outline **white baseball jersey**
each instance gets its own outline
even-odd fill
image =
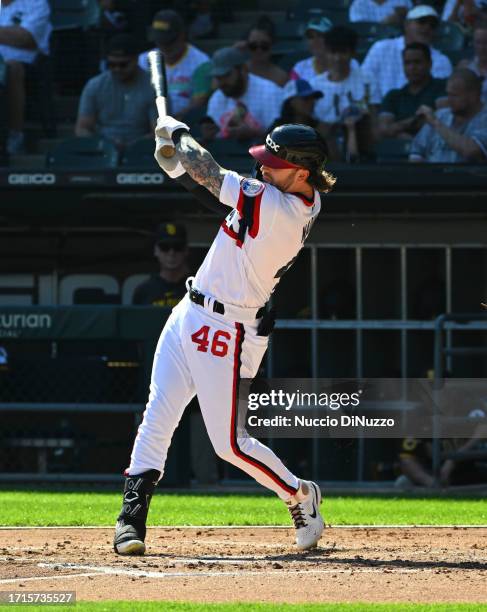
[[[224,303],[250,308],[261,307],[268,301],[278,282],[297,257],[320,210],[321,202],[319,193],[315,190],[313,200],[308,200],[301,194],[284,193],[272,185],[253,179],[245,178],[234,172],[227,172],[220,193],[220,201],[233,209],[224,221],[207,255],[195,277],[194,285],[199,291]]]
[[[329,73],[326,72],[316,77],[310,81],[311,86],[315,89],[323,92],[323,97],[317,100],[314,110],[315,117],[320,121],[327,123],[334,123],[338,121],[345,109],[364,100],[366,96],[366,91],[367,79],[359,66],[352,66],[348,77],[341,81],[333,81],[329,79]],[[371,104],[379,104],[381,99],[380,92],[374,83],[368,83],[369,87],[369,100]]]
[[[309,57],[296,63],[291,71],[290,76],[292,80],[302,79],[311,82],[312,79],[323,73],[319,73],[316,69],[315,60],[314,56]],[[351,59],[351,67],[355,68],[359,66],[359,64],[356,59]]]
[[[227,138],[226,131],[238,105],[245,108],[246,112],[244,119],[245,124],[258,130],[265,131],[279,116],[284,91],[272,81],[249,73],[246,91],[237,99],[228,97],[219,89],[215,91],[209,99],[207,113],[220,128],[222,132],[222,137]]]

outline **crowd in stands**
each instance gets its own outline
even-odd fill
[[[487,37],[487,0],[438,0],[434,5],[412,0],[351,0],[347,22],[335,23],[333,11],[326,11],[333,3],[316,0],[316,8],[298,18],[292,15],[287,25],[295,23],[295,36],[284,50],[277,25],[267,15],[256,15],[255,23],[237,36],[233,45],[217,49],[210,56],[197,46],[215,38],[219,29],[211,0],[183,3],[175,11],[172,3],[161,1],[148,26],[146,41],[134,30],[124,0],[99,0],[100,73],[83,84],[74,134],[79,137],[99,135],[113,142],[121,152],[137,140],[151,135],[156,117],[154,96],[149,79],[147,53],[152,48],[159,48],[165,56],[169,91],[169,112],[190,124],[194,134],[206,144],[218,140],[232,140],[238,148],[260,140],[271,127],[286,121],[312,124],[327,140],[331,161],[373,161],[376,157],[376,144],[391,139],[410,142],[410,162],[484,162],[487,158]],[[24,151],[25,70],[40,56],[48,54],[51,29],[48,0],[3,0],[0,15],[0,89],[3,63],[5,70],[7,149],[11,155]],[[437,48],[440,26],[453,23],[463,39],[461,53],[449,54],[447,45]],[[288,65],[293,53],[307,48],[309,54]]]

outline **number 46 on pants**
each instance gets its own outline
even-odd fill
[[[228,352],[228,342],[231,338],[231,334],[223,330],[216,330],[212,335],[210,351],[214,356],[221,357],[225,357]],[[212,331],[208,325],[203,325],[198,331],[194,332],[191,336],[192,341],[198,346],[197,350],[201,352],[208,352],[208,348],[210,344],[209,337]]]

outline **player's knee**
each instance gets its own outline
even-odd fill
[[[227,444],[227,442],[221,442],[213,442],[213,446],[216,454],[223,460],[231,463],[234,462],[236,457],[229,440]]]

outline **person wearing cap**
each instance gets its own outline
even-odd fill
[[[293,123],[298,124],[309,125],[317,130],[319,123],[314,116],[314,111],[317,100],[323,97],[323,93],[311,86],[309,82],[303,79],[290,80],[283,89],[283,96],[280,117],[274,122],[274,127],[280,125]]]
[[[330,30],[333,26],[332,22],[327,18],[323,16],[319,16],[311,18],[306,26],[305,33],[306,42],[311,55],[310,57],[299,61],[295,64],[290,73],[291,79],[303,79],[309,81],[316,76],[324,72],[328,68],[327,54],[324,39],[325,33]]]
[[[252,139],[262,135],[275,120],[279,114],[282,98],[282,89],[273,82],[250,73],[246,65],[247,57],[242,51],[234,47],[226,47],[215,52],[212,58],[212,65],[211,74],[217,83],[217,89],[211,96],[208,104],[207,113],[215,125],[215,132],[219,137],[246,140]]]
[[[40,54],[49,55],[49,41],[52,28],[50,21],[50,8],[47,0],[1,0],[0,5],[0,55],[7,70],[7,80],[6,97],[8,108],[7,120],[8,132],[6,145],[8,153],[12,155],[20,153],[24,150],[24,131],[26,92],[25,86],[26,72],[26,66],[32,65]]]
[[[353,0],[349,9],[349,19],[351,23],[360,22],[369,22],[388,24],[401,24],[403,21],[408,11],[412,8],[413,4],[411,0]]]
[[[136,287],[133,297],[133,305],[152,305],[173,308],[182,299],[186,292],[185,281],[189,274],[187,238],[186,229],[183,225],[169,222],[159,225],[155,233],[153,254],[159,265],[159,271]]]
[[[154,102],[154,95],[149,76],[137,66],[138,46],[136,39],[128,34],[118,34],[109,41],[107,49],[107,70],[89,80],[82,91],[75,128],[76,137],[99,135],[114,142],[121,151],[130,143],[149,134],[156,122],[157,111]]]
[[[425,104],[433,108],[437,108],[439,104],[446,102],[446,81],[442,79],[434,79],[431,75],[431,52],[429,46],[419,43],[411,43],[405,47],[403,53],[404,69],[408,82],[402,89],[394,89],[388,92],[382,102],[378,116],[378,133],[380,138],[401,138],[410,139],[417,133],[424,123],[423,118],[417,116],[416,111],[421,105]]]
[[[165,60],[168,89],[169,105],[168,112],[175,116],[182,118],[191,110],[205,104],[211,92],[211,80],[209,76],[209,56],[188,42],[185,24],[180,14],[172,10],[162,10],[155,14],[149,33],[149,38],[164,55]],[[149,72],[148,56],[149,50],[139,55],[139,66],[145,71]]]
[[[472,71],[466,68],[457,68],[449,79],[447,85],[448,107],[436,111],[423,104],[417,111],[417,115],[424,118],[425,124],[415,137],[411,145],[409,158],[411,162],[450,163],[485,163],[487,159],[487,109],[483,104],[481,98],[481,79]]]
[[[404,71],[402,54],[406,46],[414,42],[419,42],[427,45],[431,48],[432,66],[432,76],[441,79],[448,78],[452,70],[452,65],[447,56],[431,46],[434,38],[439,21],[438,14],[434,8],[428,5],[419,5],[408,11],[404,27],[404,35],[390,39],[380,40],[373,44],[362,63],[362,68],[367,77],[368,81],[378,87],[382,98],[392,89],[399,89],[407,84],[407,80]]]

